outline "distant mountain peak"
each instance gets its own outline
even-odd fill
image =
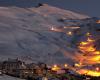
[[[82,14],[81,14],[68,10],[61,9],[53,6],[51,6],[47,4],[39,4],[39,5],[35,10],[39,11],[38,12],[38,13],[51,15],[54,16],[55,15],[59,15],[57,16],[61,15],[68,19],[68,18],[71,19],[80,19],[91,18],[89,16]],[[30,9],[32,9],[31,7]],[[34,8],[33,9],[34,11]]]

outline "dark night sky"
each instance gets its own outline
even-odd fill
[[[49,4],[52,5],[65,9],[71,10],[81,13],[86,14],[92,16],[99,16],[100,18],[100,0],[36,0],[38,2],[44,2]],[[35,1],[35,0],[34,0],[34,1]]]
[[[36,5],[38,4],[36,3],[46,3],[50,5],[51,5],[65,9],[70,10],[84,14],[91,16],[98,17],[100,17],[100,8],[99,10],[100,6],[100,0],[0,0],[0,6],[7,6],[5,5],[9,6],[13,6],[22,7],[22,6],[27,7],[32,7]]]

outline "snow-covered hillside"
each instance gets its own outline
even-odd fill
[[[64,10],[54,7],[50,6],[45,4],[45,5],[38,7],[28,8],[10,7],[0,7],[0,59],[3,60],[9,58],[15,58],[17,57],[22,59],[26,61],[34,61],[32,62],[39,61],[44,62],[52,64],[57,63],[64,63],[68,62],[69,63],[72,61],[75,51],[72,47],[71,49],[71,44],[70,42],[72,38],[72,37],[66,34],[69,31],[73,29],[67,29],[63,32],[64,25],[65,26],[69,26],[67,19],[68,20],[72,20],[89,18],[89,16],[83,15],[70,11]],[[59,27],[63,29],[60,31],[53,31],[52,28],[59,28]],[[62,21],[65,20],[67,21],[67,23]]]
[[[13,77],[5,75],[1,76],[0,75],[0,80],[23,80],[25,79],[20,79]]]

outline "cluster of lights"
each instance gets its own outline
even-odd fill
[[[56,65],[53,65],[51,69],[52,71],[56,71],[61,70],[61,66],[60,68],[59,66],[55,64]],[[64,68],[68,68],[68,64],[64,64]]]
[[[86,75],[94,76],[99,77],[100,76],[100,72],[96,70],[97,71],[92,70],[82,69],[76,72],[78,72],[78,73]]]
[[[100,51],[97,51],[96,48],[94,47],[94,42],[96,41],[93,39],[90,38],[92,35],[89,32],[88,33],[86,33],[86,35],[88,37],[86,41],[80,42],[80,44],[79,44],[79,48],[81,50],[81,52],[85,53],[86,55],[85,56],[80,58],[80,60],[82,60],[81,63],[86,65],[85,66],[90,64],[96,64],[96,63],[100,63]],[[91,75],[90,76],[100,76],[100,67],[97,67],[94,70],[88,70],[88,69],[81,69],[78,72],[81,74]],[[80,65],[80,64],[75,64],[77,67],[79,67],[83,65]],[[83,59],[83,60],[82,59]]]
[[[60,66],[59,68],[56,64],[54,66],[53,64],[52,71],[56,71],[60,70]]]
[[[50,29],[51,31],[60,32],[65,32],[64,29],[57,28],[52,26]],[[72,31],[70,31],[66,32],[67,35],[72,36],[73,35]],[[75,29],[80,27],[65,27],[63,28]]]

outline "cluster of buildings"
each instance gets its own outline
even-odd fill
[[[26,62],[23,62],[18,59],[8,59],[8,60],[1,62],[0,63],[0,73],[1,71],[4,75],[5,74],[17,77],[24,78],[36,76],[41,76],[45,75],[47,71],[47,67],[46,64],[42,63],[34,64],[36,63],[26,64],[24,63]]]
[[[84,76],[75,73],[70,70],[69,69],[67,64],[64,65],[65,69],[64,67],[63,69],[57,65],[55,65],[51,68],[48,68],[46,64],[42,63],[36,63],[38,64],[33,63],[27,64],[24,62],[18,59],[10,59],[0,62],[0,76],[2,72],[2,74],[5,74],[16,77],[21,78],[23,78],[29,80],[35,80],[33,79],[37,80],[41,80],[41,79],[38,78],[47,78],[42,80],[51,80],[53,79],[51,78],[55,78],[52,80],[66,80],[66,79],[69,80],[100,80],[100,77],[96,77],[88,76],[84,75],[86,76],[82,75]],[[88,78],[90,79],[85,79]],[[32,79],[30,79],[31,77]],[[92,77],[93,79],[91,79]],[[94,79],[95,77],[96,79]]]

